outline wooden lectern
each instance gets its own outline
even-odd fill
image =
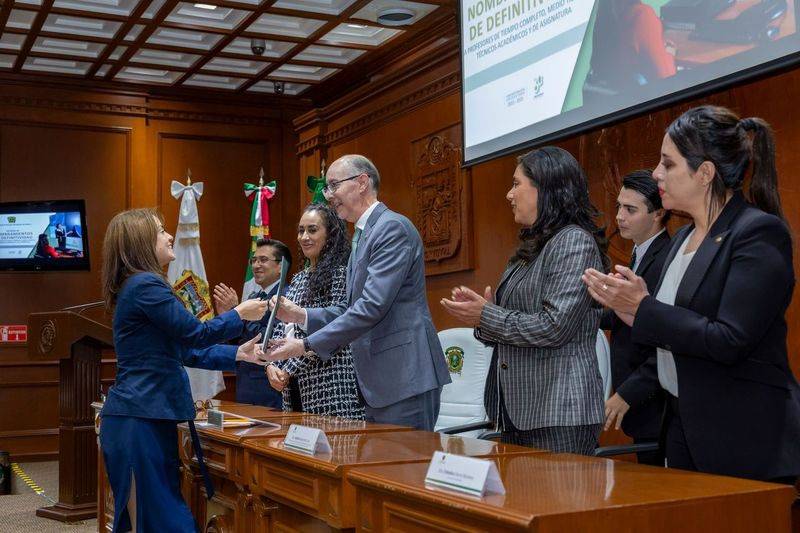
[[[113,347],[113,335],[109,326],[70,310],[29,314],[28,321],[28,356],[35,360],[60,360],[59,394],[59,496],[57,505],[39,508],[36,512],[37,516],[68,522],[83,520],[95,517],[97,512],[97,450],[92,403],[100,399],[100,375],[101,349]]]

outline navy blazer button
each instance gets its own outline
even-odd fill
[[[501,363],[501,368],[505,370],[506,369],[508,368],[508,365],[505,363]]]

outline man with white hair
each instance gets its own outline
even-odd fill
[[[381,176],[372,162],[362,155],[347,155],[338,159],[329,167],[323,191],[327,200],[341,218],[356,224],[347,274],[348,304],[321,308],[303,309],[282,298],[278,316],[283,322],[294,322],[310,333],[306,339],[288,339],[270,349],[269,359],[278,360],[296,356],[318,357],[325,360],[342,347],[351,344],[358,385],[365,402],[367,420],[432,430],[439,412],[439,402],[442,386],[450,381],[449,373],[427,303],[422,240],[417,230],[407,218],[390,210],[377,199]]]

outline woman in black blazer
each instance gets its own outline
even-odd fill
[[[783,218],[777,186],[773,135],[767,123],[758,118],[740,119],[726,108],[703,106],[687,111],[670,125],[663,140],[659,165],[654,171],[665,208],[689,213],[694,222],[676,233],[657,287],[650,296],[641,279],[622,266],[610,275],[588,269],[583,277],[593,297],[632,326],[632,341],[657,347],[658,379],[669,394],[663,434],[668,466],[672,467],[758,479],[792,482],[800,473],[800,390],[789,366],[787,356],[785,312],[791,300],[794,284],[791,234]],[[753,162],[747,197],[742,192],[746,172]]]

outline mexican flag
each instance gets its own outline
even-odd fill
[[[249,251],[244,286],[242,292],[242,300],[247,299],[251,294],[259,289],[253,279],[252,269],[250,263],[255,251],[257,241],[262,238],[270,238],[269,222],[270,222],[268,201],[274,197],[276,192],[276,182],[274,181],[264,184],[263,179],[263,170],[262,168],[258,185],[245,183],[244,188],[245,197],[252,202],[250,222],[250,231],[251,243]]]

